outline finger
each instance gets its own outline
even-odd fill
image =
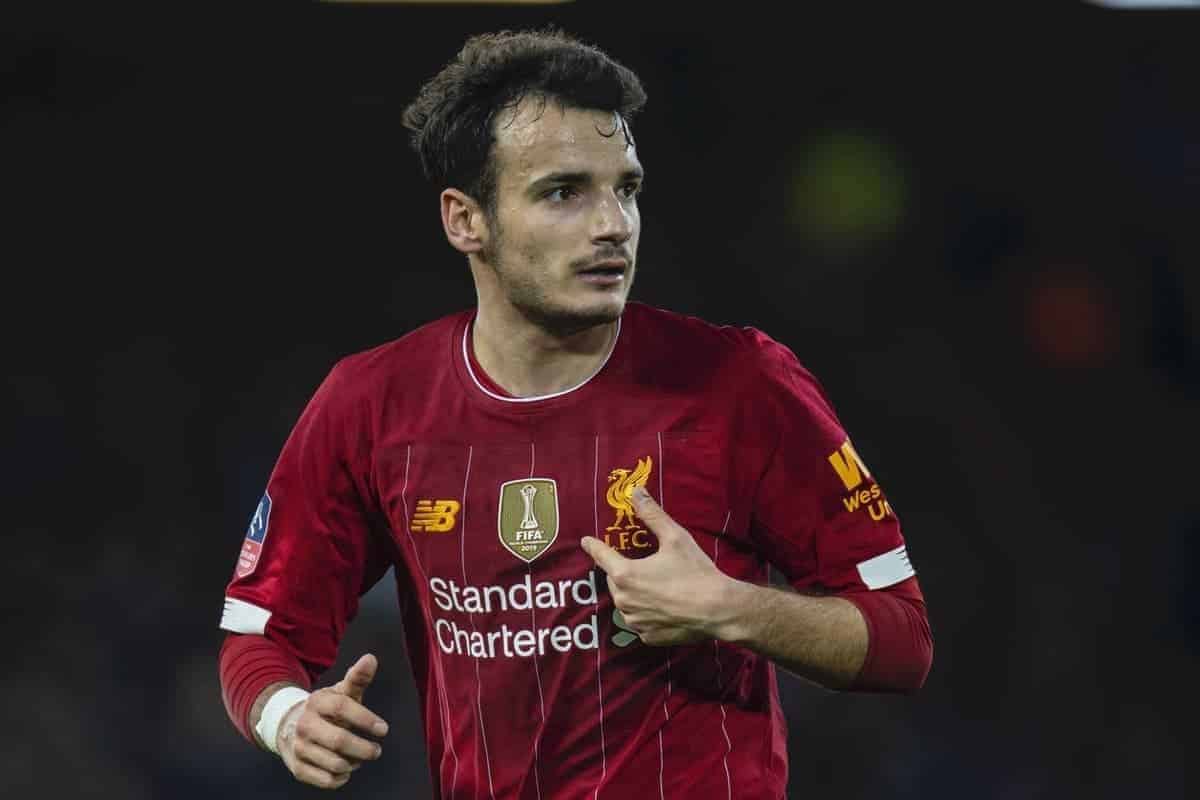
[[[662,508],[652,497],[644,487],[637,487],[632,494],[632,500],[637,517],[641,519],[651,531],[655,533],[660,540],[673,537],[683,530]]]
[[[296,755],[300,760],[325,771],[336,777],[351,773],[362,765],[362,761],[349,759],[311,742],[296,749]]]
[[[350,696],[359,701],[363,699],[366,690],[374,679],[377,669],[377,659],[371,654],[365,654],[354,664],[348,670],[343,680],[338,682],[333,688],[340,693]]]
[[[331,692],[321,692],[310,698],[310,706],[322,717],[333,722],[341,727],[356,729],[379,737],[387,734],[388,724],[380,717],[348,695]]]
[[[298,726],[298,733],[303,741],[318,745],[345,758],[360,761],[376,760],[381,754],[382,749],[379,744],[356,735],[350,731],[319,717],[302,719],[303,731]]]
[[[344,785],[350,778],[349,774],[335,776],[328,772],[305,762],[301,761],[295,764],[294,775],[301,782],[324,789],[335,789]]]
[[[590,536],[584,536],[581,540],[581,545],[584,550],[602,570],[612,576],[614,572],[620,572],[624,565],[628,560],[606,544],[598,539]]]

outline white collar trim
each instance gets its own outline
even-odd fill
[[[468,338],[473,328],[473,319],[465,328],[462,340],[462,353],[466,370],[478,389],[488,396],[497,400],[513,403],[527,403],[541,401],[560,397],[575,391],[584,386],[603,370],[616,348],[621,332],[621,317],[617,321],[617,329],[610,348],[603,361],[594,372],[578,384],[572,387],[550,394],[538,396],[516,398],[503,396],[490,391],[480,382],[473,369],[468,351]]]

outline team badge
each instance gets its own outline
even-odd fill
[[[611,471],[608,478],[610,484],[606,496],[607,501],[617,515],[614,521],[606,530],[611,531],[636,530],[642,527],[635,516],[632,500],[634,490],[646,485],[652,469],[652,459],[648,456],[639,460],[637,466],[633,469],[618,468]]]
[[[256,568],[265,540],[268,528],[271,508],[271,499],[268,493],[264,493],[251,519],[239,556],[236,571],[237,578],[243,578],[251,574]]]
[[[557,538],[559,527],[559,512],[556,483],[553,479],[532,478],[506,482],[500,488],[500,498],[498,506],[498,529],[500,541],[510,553],[529,563],[542,554]]]
[[[622,468],[613,469],[607,476],[609,485],[606,494],[606,500],[615,515],[613,522],[598,534],[607,545],[632,558],[640,558],[651,554],[657,550],[657,539],[641,522],[636,516],[631,497],[635,489],[646,486],[654,464],[650,456],[639,459],[636,466],[632,469]]]

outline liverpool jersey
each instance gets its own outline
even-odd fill
[[[288,437],[251,521],[228,589],[222,629],[264,635],[294,654],[315,678],[330,667],[360,598],[394,565],[403,628],[422,708],[434,795],[446,798],[782,797],[787,781],[785,730],[772,663],[747,649],[712,640],[687,646],[647,647],[616,612],[602,573],[578,544],[593,535],[632,559],[653,556],[658,543],[631,506],[632,489],[643,485],[727,575],[766,584],[770,563],[799,591],[841,594],[881,589],[913,576],[895,512],[850,441],[819,384],[787,348],[756,329],[721,326],[632,302],[621,317],[611,354],[595,375],[574,389],[542,397],[512,399],[482,374],[471,353],[471,310],[437,320],[393,342],[341,359],[319,387]]]

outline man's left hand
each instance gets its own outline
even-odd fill
[[[735,593],[737,582],[720,571],[687,530],[674,521],[650,496],[645,489],[640,487],[634,491],[632,500],[636,514],[658,538],[659,551],[642,559],[629,559],[594,537],[582,537],[581,546],[606,575],[609,591],[627,626],[639,635],[646,644],[658,646],[680,645],[717,637],[717,632],[735,610],[730,596]]]

